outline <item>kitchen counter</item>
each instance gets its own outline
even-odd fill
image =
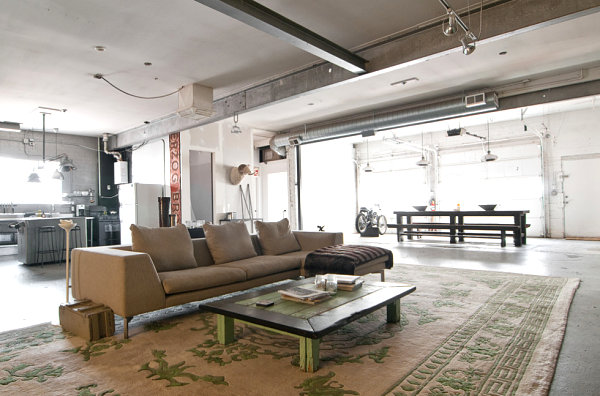
[[[52,261],[49,254],[42,257],[37,261],[36,253],[38,246],[38,228],[45,226],[56,226],[56,231],[54,234],[54,242],[57,252],[57,257],[61,258],[65,248],[65,231],[58,226],[61,219],[67,219],[71,220],[81,228],[81,238],[84,246],[87,246],[88,224],[87,217],[81,217],[68,214],[66,215],[59,215],[55,217],[23,217],[10,219],[10,221],[20,223],[17,236],[18,248],[18,255],[17,260],[24,264],[37,264],[42,261],[47,262]],[[71,243],[71,247],[79,247],[79,245],[75,246]]]

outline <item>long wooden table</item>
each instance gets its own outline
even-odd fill
[[[292,282],[280,282],[264,288],[255,288],[230,297],[217,298],[200,302],[200,308],[217,314],[218,341],[222,344],[234,343],[234,319],[276,332],[299,337],[300,368],[305,371],[312,372],[318,369],[320,344],[321,338],[337,329],[382,307],[387,307],[387,322],[397,324],[400,320],[400,298],[409,294],[416,290],[415,286],[390,282],[365,282],[362,287],[354,291],[337,291],[336,295],[329,299],[313,305],[282,299],[278,290],[299,286],[313,284],[315,278],[309,278]],[[256,301],[270,300],[275,304],[267,308],[256,306]]]
[[[500,238],[502,247],[506,245],[505,240],[506,236],[512,236],[516,247],[526,244],[526,232],[528,225],[525,217],[529,210],[519,210],[487,211],[395,211],[396,219],[396,224],[387,224],[391,228],[396,228],[397,240],[402,242],[405,235],[410,241],[415,236],[425,235],[442,236],[448,236],[451,243],[463,242],[465,237],[486,238]],[[483,217],[503,217],[509,220],[504,223],[471,223],[465,222],[465,218],[481,218]],[[428,218],[437,217],[436,221],[423,221],[423,217]],[[413,222],[414,217],[421,218],[421,221]],[[493,233],[488,231],[498,231]]]

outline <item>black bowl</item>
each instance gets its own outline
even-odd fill
[[[478,205],[485,211],[493,211],[497,205],[498,204],[489,204],[485,205]]]
[[[414,206],[412,207],[418,211],[424,211],[426,210],[428,206],[426,205],[422,206]]]

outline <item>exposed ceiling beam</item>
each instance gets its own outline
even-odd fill
[[[200,3],[257,29],[289,43],[320,58],[339,66],[356,74],[366,73],[366,60],[338,45],[277,13],[251,0],[195,0]]]

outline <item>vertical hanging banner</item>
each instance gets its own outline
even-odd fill
[[[181,225],[181,180],[180,157],[180,133],[178,132],[169,135],[170,161],[170,179],[171,201],[171,214],[177,216],[177,223]]]

